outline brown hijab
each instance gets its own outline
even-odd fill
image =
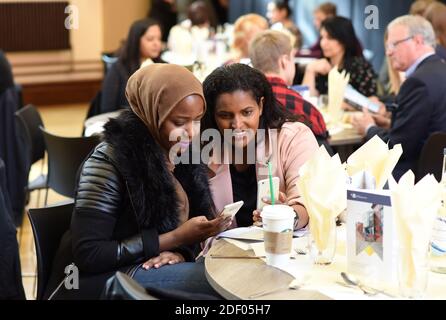
[[[206,105],[201,83],[191,72],[184,67],[172,64],[152,64],[137,71],[129,78],[126,89],[126,96],[130,104],[132,110],[145,124],[156,141],[160,143],[159,129],[167,117],[180,101],[186,97],[195,94],[200,96],[203,100],[206,112]]]

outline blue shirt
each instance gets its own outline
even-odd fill
[[[410,77],[410,75],[414,73],[414,72],[420,63],[430,56],[435,54],[435,52],[430,52],[432,53],[428,53],[420,57],[406,70],[405,74],[406,78]]]

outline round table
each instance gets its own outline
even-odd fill
[[[244,251],[236,246],[224,240],[218,240],[214,244],[206,256],[205,261],[206,276],[209,283],[220,295],[229,300],[242,299],[249,299],[250,296],[261,292],[273,290],[279,288],[285,288],[284,290],[274,293],[263,295],[257,299],[282,300],[326,300],[330,298],[317,291],[301,289],[299,290],[292,290],[286,289],[288,285],[293,279],[291,275],[279,269],[268,266],[262,259],[223,259],[213,258],[212,255],[235,256],[254,256],[253,250]]]
[[[287,289],[289,283],[293,280],[293,276],[286,272],[268,265],[260,258],[243,259],[232,257],[254,256],[254,250],[244,250],[223,239],[217,240],[206,255],[205,262],[205,270],[207,279],[211,286],[223,297],[230,300],[239,299],[247,300],[253,295],[278,289],[283,290],[257,297],[254,299],[267,300],[288,300],[355,299],[364,300],[373,299],[392,299],[389,297],[381,295],[374,297],[365,296],[359,288],[345,288],[340,272],[347,271],[346,244],[344,227],[338,227],[337,251],[332,264],[326,266],[320,265],[312,265],[308,272],[308,278],[305,285],[301,289],[295,290]],[[446,275],[433,272],[429,272],[429,278],[426,299],[446,299]],[[398,299],[398,288],[386,286],[384,290]],[[306,255],[299,255],[295,258],[298,264],[303,263],[303,259],[310,258]],[[213,258],[212,255],[231,257],[232,258]]]

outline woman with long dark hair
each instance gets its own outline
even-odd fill
[[[337,67],[339,71],[344,70],[350,74],[350,84],[357,90],[364,95],[368,97],[376,95],[377,91],[376,75],[371,65],[363,56],[361,44],[357,38],[352,24],[349,19],[342,17],[334,17],[326,19],[322,23],[320,32],[321,40],[321,46],[324,58],[314,61],[307,65],[303,82],[304,85],[309,85],[312,96],[317,96],[320,94],[327,94],[328,90],[328,73],[333,67]]]
[[[155,63],[159,63],[163,62],[160,57],[162,48],[161,39],[162,34],[160,23],[153,19],[148,18],[134,22],[129,31],[126,42],[120,52],[118,60],[107,73],[103,83],[101,101],[101,113],[110,112],[130,106],[125,94],[126,83],[131,75],[140,68],[142,62],[150,59]]]
[[[299,29],[292,20],[292,15],[293,11],[289,5],[288,1],[279,0],[275,0],[269,2],[267,6],[267,17],[271,25],[271,29],[275,30],[279,30],[286,29],[295,37],[294,46],[297,50],[300,50],[302,43],[302,35]]]
[[[300,166],[309,159],[318,148],[317,141],[309,128],[302,123],[298,122],[298,118],[277,105],[270,85],[265,76],[259,71],[243,64],[232,64],[215,69],[202,84],[208,108],[202,120],[202,133],[208,129],[217,129],[221,136],[230,132],[230,139],[225,140],[220,147],[214,142],[215,150],[221,149],[226,151],[222,154],[215,152],[209,162],[210,184],[217,211],[230,203],[243,200],[245,204],[237,214],[235,220],[238,226],[249,226],[261,218],[257,210],[257,181],[268,177],[268,168],[267,163],[271,162],[273,176],[280,177],[280,200],[293,207],[296,213],[295,229],[303,228],[308,222],[308,213],[300,201],[299,191],[296,185]],[[229,162],[220,161],[229,154]]]

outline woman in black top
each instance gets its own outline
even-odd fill
[[[370,63],[364,57],[362,53],[362,48],[357,38],[352,24],[349,19],[342,17],[332,17],[323,21],[320,32],[321,42],[324,58],[311,62],[306,68],[303,84],[309,86],[311,95],[315,96],[328,93],[328,74],[332,68],[337,66],[340,71],[344,70],[351,75],[349,83],[358,91],[362,94],[368,97],[377,95],[377,90],[376,75]]]
[[[131,27],[125,44],[117,61],[107,73],[103,83],[100,107],[100,112],[104,113],[118,110],[130,106],[126,98],[125,93],[126,84],[130,76],[139,69],[141,63],[150,58],[155,63],[163,62],[160,58],[161,48],[162,50],[161,39],[162,34],[160,24],[155,20],[150,18],[136,21]]]

